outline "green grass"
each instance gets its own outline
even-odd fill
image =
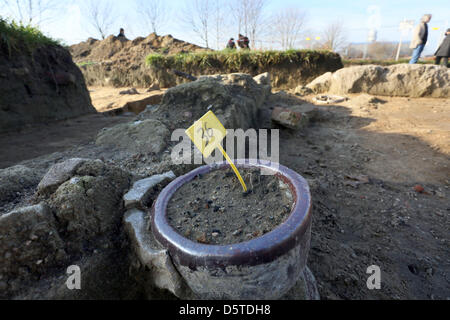
[[[36,28],[31,26],[27,26],[8,21],[0,17],[0,49],[6,51],[10,57],[14,53],[25,50],[29,53],[32,53],[36,48],[47,45],[61,45],[59,41],[46,37],[41,31]]]
[[[324,50],[293,50],[279,51],[271,50],[267,51],[253,50],[250,51],[225,49],[220,51],[206,51],[185,53],[181,53],[173,55],[165,55],[158,53],[151,54],[146,57],[146,62],[148,66],[163,68],[173,68],[183,70],[187,70],[213,68],[219,68],[225,70],[240,70],[244,68],[264,68],[273,65],[277,65],[285,63],[297,63],[303,65],[313,65],[330,58],[339,59],[335,53]]]
[[[356,59],[352,59],[348,60],[344,59],[342,61],[344,65],[344,66],[359,65],[366,65],[371,64],[387,66],[391,65],[398,64],[408,63],[410,59],[399,59],[398,61],[392,60],[370,60]],[[432,64],[435,62],[433,61],[418,61],[419,64]]]

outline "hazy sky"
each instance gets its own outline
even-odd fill
[[[425,50],[425,54],[433,53],[444,30],[450,26],[450,0],[435,0],[431,1],[413,0],[350,1],[344,0],[335,1],[329,0],[309,1],[293,0],[267,0],[266,15],[286,7],[303,9],[307,14],[307,22],[303,38],[307,36],[313,38],[320,35],[321,30],[329,23],[336,20],[341,20],[346,29],[348,42],[366,42],[369,27],[377,28],[377,41],[398,41],[400,36],[398,28],[399,22],[404,19],[413,20],[417,24],[424,13],[431,13],[433,17],[430,23],[429,41]],[[85,40],[90,36],[100,38],[87,27],[87,21],[83,13],[89,0],[60,0],[62,7],[59,13],[53,16],[52,20],[41,24],[41,29],[49,36],[61,39],[67,44],[73,44]],[[101,1],[108,1],[113,4],[117,17],[111,33],[117,34],[120,27],[125,27],[127,37],[131,39],[137,36],[146,36],[149,32],[141,27],[136,7],[136,1],[130,0],[97,0]],[[180,21],[180,10],[188,0],[169,0],[165,2],[169,7],[170,13],[165,24],[160,33],[165,34],[170,34],[177,38],[202,45],[201,41],[184,27]],[[3,8],[0,15],[8,15]],[[405,35],[404,40],[409,40],[410,35]],[[432,30],[438,26],[439,30]],[[236,35],[230,33],[230,37]]]

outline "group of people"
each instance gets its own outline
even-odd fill
[[[250,49],[249,44],[249,38],[240,34],[239,33],[239,37],[237,43],[239,47],[239,48],[248,50]],[[234,41],[234,38],[230,38],[226,46],[227,49],[236,49],[236,45]]]
[[[411,64],[416,64],[427,42],[428,38],[428,23],[430,22],[432,15],[430,14],[425,14],[422,18],[420,23],[416,27],[413,32],[413,38],[411,42],[410,46],[413,50],[412,56],[409,62]],[[435,64],[440,65],[442,59],[444,63],[444,67],[448,65],[448,58],[450,55],[450,27],[446,31],[445,36],[435,53]]]

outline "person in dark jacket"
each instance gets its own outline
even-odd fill
[[[121,37],[125,38],[124,29],[122,28],[120,28],[120,31],[117,37]]]
[[[238,42],[238,46],[242,49],[250,49],[249,46],[249,38],[240,34],[239,35]]]
[[[450,28],[448,28],[446,32],[446,35],[434,55],[435,55],[435,63],[436,65],[440,65],[441,60],[443,60],[446,67],[448,66],[448,59],[450,55]]]
[[[236,49],[236,44],[235,46],[234,38],[230,38],[230,39],[227,44],[226,47],[228,49]]]

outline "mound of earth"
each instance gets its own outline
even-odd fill
[[[366,93],[374,95],[391,96],[422,97],[426,96],[440,98],[450,97],[450,70],[446,68],[433,65],[419,65],[400,64],[387,67],[375,65],[356,66],[340,69],[333,73],[327,72],[305,86],[316,93],[328,92],[337,94],[360,93]]]
[[[91,102],[82,73],[72,60],[69,52],[61,46],[47,45],[36,49],[29,55],[25,49],[10,56],[8,50],[4,46],[0,46],[0,131],[7,131],[20,128],[29,124],[65,119],[96,112]]]
[[[112,35],[103,40],[99,40],[91,38],[84,42],[70,46],[70,51],[76,63],[87,63],[113,61],[119,62],[126,66],[130,67],[135,63],[141,64],[146,56],[151,53],[177,54],[176,53],[197,51],[206,49],[184,41],[173,38],[171,35],[159,36],[155,33],[151,33],[148,37],[138,37],[133,40],[119,37]]]
[[[84,42],[70,46],[70,51],[75,62],[80,66],[88,85],[136,86],[141,87],[151,86],[152,82],[148,74],[148,70],[145,65],[145,57],[152,53],[174,54],[179,53],[201,51],[206,49],[184,41],[173,38],[171,35],[159,36],[155,33],[151,33],[148,37],[138,37],[132,40],[117,37],[112,35],[103,40],[98,40],[91,38]]]

